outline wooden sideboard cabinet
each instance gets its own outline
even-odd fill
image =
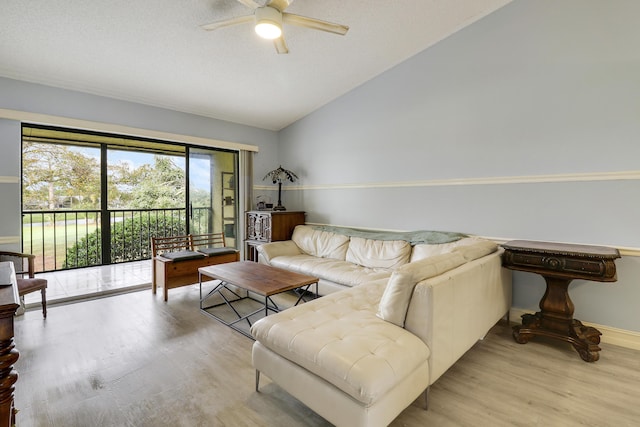
[[[15,384],[18,378],[18,373],[13,367],[19,357],[19,351],[15,348],[14,337],[14,325],[13,321],[14,315],[19,305],[19,301],[15,271],[14,266],[12,262],[0,262],[0,277],[3,279],[0,288],[0,427],[7,427],[15,425],[15,417],[14,396]],[[10,281],[10,285],[6,284]]]
[[[257,261],[257,252],[256,247],[262,244],[274,241],[290,240],[294,227],[305,223],[305,212],[299,211],[247,211],[246,216],[245,259],[253,261]]]

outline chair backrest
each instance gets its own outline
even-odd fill
[[[165,252],[169,252],[181,250],[191,250],[190,236],[186,235],[179,235],[181,236],[157,237],[151,237],[152,256],[155,257]]]
[[[33,278],[35,275],[35,255],[28,254],[15,252],[0,251],[0,261],[8,261],[13,263],[15,268],[16,276],[24,277],[26,274],[29,278]]]
[[[194,251],[200,248],[221,247],[225,247],[225,237],[223,233],[211,233],[207,234],[187,235],[164,237],[151,237],[152,255],[154,257],[163,253],[182,250],[189,250]]]
[[[206,248],[217,247],[225,247],[226,245],[224,233],[210,233],[208,234],[190,235],[191,239],[192,249]]]

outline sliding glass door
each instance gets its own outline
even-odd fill
[[[36,255],[36,271],[50,271],[150,259],[150,237],[224,232],[227,246],[235,246],[238,229],[238,152],[188,146],[184,144],[31,125],[23,125],[22,184],[23,250]]]
[[[189,209],[189,229],[192,234],[214,233],[223,232],[225,236],[227,246],[236,246],[236,241],[238,222],[238,156],[237,152],[233,152],[191,147],[188,152],[188,167],[189,189],[188,197]]]

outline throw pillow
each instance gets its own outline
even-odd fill
[[[407,264],[394,271],[391,276],[380,301],[378,309],[377,316],[398,326],[403,327],[405,320],[407,311],[415,285],[420,282],[429,278],[442,274],[459,266],[467,262],[462,254],[453,252],[439,255]]]
[[[415,285],[412,275],[407,272],[396,270],[392,274],[388,282],[379,304],[378,311],[376,315],[383,320],[390,322],[398,326],[403,327],[405,321],[406,313],[413,289]]]

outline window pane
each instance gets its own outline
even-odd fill
[[[184,208],[185,202],[185,156],[179,156],[109,149],[107,153],[108,165],[108,201],[109,209],[144,209],[167,208]]]
[[[100,203],[100,150],[96,148],[24,141],[23,146],[23,210],[40,210],[99,209]]]

